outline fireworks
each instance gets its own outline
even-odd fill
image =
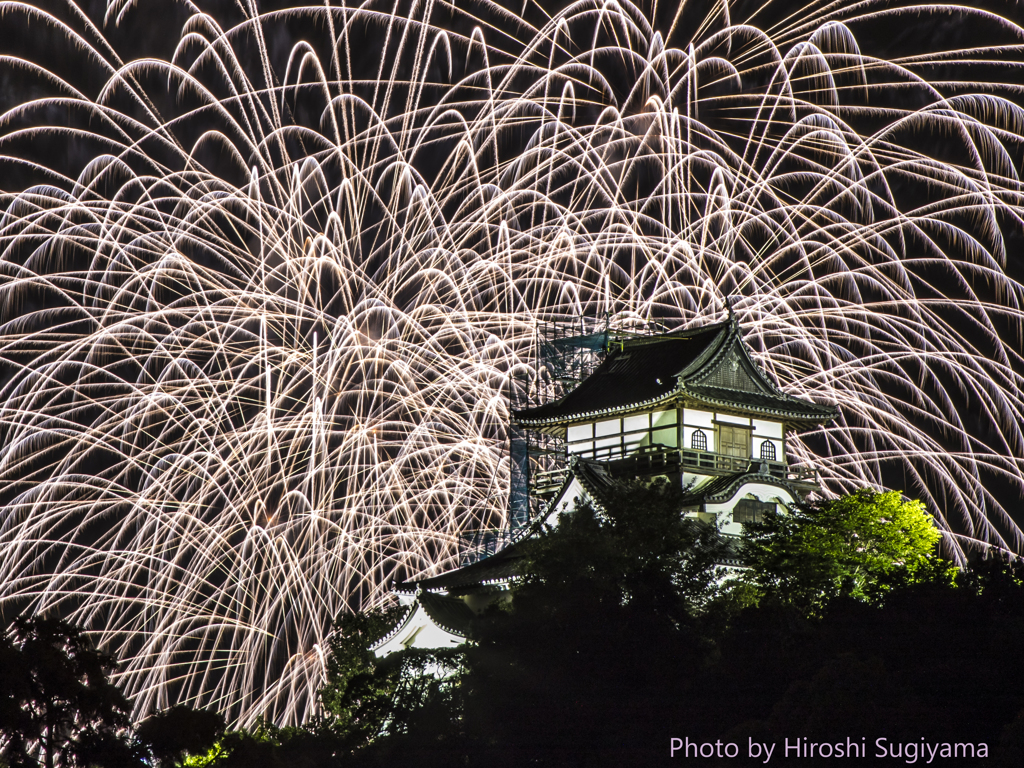
[[[314,707],[331,620],[342,611],[383,601],[391,579],[453,564],[459,531],[504,524],[509,476],[506,435],[510,378],[547,388],[530,363],[535,323],[570,315],[678,326],[721,320],[729,294],[759,361],[792,394],[839,405],[840,421],[788,444],[790,461],[816,464],[832,493],[870,483],[904,488],[941,517],[951,553],[984,543],[1021,551],[1021,531],[1001,504],[1024,490],[1021,267],[1006,238],[1021,229],[1022,112],[987,72],[1011,73],[1024,31],[996,16],[957,11],[986,32],[967,49],[879,59],[858,43],[857,31],[939,17],[940,9],[813,5],[773,22],[764,8],[747,19],[722,4],[670,15],[624,3],[580,2],[547,19],[532,5],[518,14],[484,2],[462,10],[432,2],[307,7],[220,20],[191,8],[168,57],[123,60],[105,36],[142,19],[132,3],[109,1],[107,25],[94,26],[70,4],[59,13],[9,3],[2,25],[47,30],[47,47],[74,52],[75,72],[49,71],[46,51],[2,63],[37,86],[0,120],[0,153],[6,180],[32,179],[5,196],[0,231],[0,598],[4,605],[69,613],[126,662],[120,677],[140,713],[184,700],[218,707],[234,722],[303,720]]]

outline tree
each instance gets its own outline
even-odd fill
[[[644,606],[674,622],[688,621],[702,612],[718,594],[723,569],[719,565],[731,552],[716,526],[681,515],[682,489],[661,477],[649,482],[637,481],[620,484],[606,492],[606,503],[600,511],[588,503],[578,504],[573,511],[560,513],[557,524],[522,545],[521,577],[514,590],[513,602],[518,608],[526,604],[553,604],[565,599],[577,603],[585,593],[594,592],[621,605]]]
[[[338,753],[341,765],[362,768],[397,765],[594,766],[648,765],[664,760],[666,734],[679,727],[692,740],[745,742],[752,737],[778,744],[798,733],[823,743],[851,733],[884,735],[899,743],[949,741],[1000,743],[1008,765],[1020,755],[1021,720],[1009,722],[1024,705],[1020,658],[1024,650],[1024,564],[993,556],[951,581],[952,566],[934,554],[938,535],[918,504],[905,502],[897,495],[863,491],[846,499],[807,505],[750,533],[750,540],[765,547],[766,579],[749,578],[763,598],[753,605],[721,581],[720,562],[732,554],[715,526],[680,517],[678,488],[658,483],[631,487],[609,499],[602,510],[582,504],[536,538],[517,545],[522,569],[510,599],[498,600],[470,627],[471,642],[445,678],[427,674],[432,652],[413,650],[376,661],[365,653],[381,629],[349,632],[349,661],[339,660],[335,668],[347,670],[337,703],[348,724],[377,726],[354,752]],[[833,600],[811,619],[784,601],[791,584],[804,599],[826,580]],[[294,765],[288,761],[260,762],[254,751],[236,765]],[[779,530],[779,540],[757,539],[766,530]]]
[[[937,546],[941,536],[921,502],[904,500],[899,492],[877,492],[867,488],[839,498],[792,505],[785,512],[768,511],[761,522],[746,524],[742,557],[750,569],[747,577],[765,596],[793,606],[810,615],[819,614],[828,602],[840,596],[877,604],[894,589],[928,581],[952,581],[956,568],[938,555]]]
[[[382,666],[370,647],[400,620],[405,609],[397,605],[391,608],[348,614],[341,617],[336,624],[337,634],[332,642],[327,669],[327,680],[320,692],[320,698],[325,710],[332,716],[332,728],[353,746],[366,744],[381,732],[387,720],[398,685],[400,670],[393,664]]]
[[[128,701],[108,678],[117,666],[113,658],[96,650],[76,628],[61,620],[33,617],[15,619],[0,648],[0,682],[3,704],[0,710],[0,756],[12,767],[42,765],[51,768],[82,766],[113,768],[144,765],[131,737]]]
[[[671,711],[693,698],[697,673],[713,656],[716,599],[728,548],[716,525],[681,516],[682,488],[669,482],[633,482],[608,493],[601,510],[585,503],[559,516],[558,524],[522,545],[521,577],[508,603],[496,605],[474,626],[463,683],[465,726],[474,749],[490,764],[615,765],[648,763],[660,747],[659,727],[649,713]]]
[[[722,646],[722,658],[706,687],[716,700],[709,709],[720,723],[733,716],[741,724],[728,735],[734,740],[758,733],[762,740],[780,742],[798,732],[810,742],[835,742],[837,734],[882,734],[894,742],[985,742],[998,757],[1001,735],[1006,765],[1022,765],[1013,752],[1023,744],[1021,722],[1010,723],[1024,705],[1024,669],[1018,661],[1024,654],[1024,565],[990,551],[988,558],[973,562],[952,585],[941,580],[921,582],[888,592],[880,604],[839,597],[821,616],[809,621],[776,621],[787,607],[768,600],[744,613]],[[835,759],[800,759],[801,766],[835,765]]]
[[[348,768],[351,764],[342,757],[348,755],[337,736],[321,722],[311,722],[302,727],[278,727],[259,717],[253,727],[225,733],[203,754],[190,754],[178,763],[185,768],[330,768],[343,765]]]
[[[187,754],[198,755],[208,752],[223,734],[226,726],[223,716],[217,713],[194,709],[183,704],[152,715],[141,722],[136,729],[136,735],[139,742],[144,745],[157,765],[166,768],[180,764]]]
[[[730,552],[716,526],[681,517],[682,490],[672,483],[632,483],[610,494],[602,510],[585,503],[560,516],[558,524],[517,545],[520,568],[510,599],[497,600],[471,627],[469,646],[445,651],[408,650],[379,661],[367,649],[398,617],[383,620],[380,615],[346,617],[331,656],[329,682],[321,696],[327,710],[336,714],[336,724],[359,749],[354,758],[359,765],[416,764],[446,766],[463,763],[468,756],[491,765],[542,763],[570,765],[579,760],[605,760],[617,765],[639,751],[660,749],[660,741],[645,734],[657,725],[647,716],[659,700],[673,706],[711,652],[707,626],[716,605],[722,561]],[[621,743],[623,733],[632,726],[628,748]]]

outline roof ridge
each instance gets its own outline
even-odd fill
[[[666,341],[687,340],[703,333],[709,333],[716,330],[720,331],[724,326],[729,325],[727,321],[712,324],[687,328],[683,327],[657,334],[635,336],[623,339],[619,343],[621,348],[648,346]]]

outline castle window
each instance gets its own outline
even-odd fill
[[[692,433],[691,440],[691,449],[698,450],[707,451],[707,436],[701,429],[697,429]]]
[[[770,502],[763,502],[757,499],[740,499],[733,509],[732,516],[734,522],[741,523],[746,523],[761,522],[765,512],[775,507],[775,504]]]
[[[760,451],[760,459],[763,461],[776,461],[776,449],[774,444],[769,440],[765,440],[761,442]]]

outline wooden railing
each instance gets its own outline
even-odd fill
[[[818,485],[819,478],[816,470],[809,467],[788,465],[784,462],[763,460],[753,457],[739,457],[693,449],[678,449],[663,445],[656,444],[641,447],[623,457],[621,446],[610,446],[577,453],[581,458],[607,462],[632,462],[637,470],[652,469],[671,466],[699,474],[720,475],[759,471],[785,481]],[[553,485],[559,486],[564,478],[565,469],[550,473],[543,473]],[[540,475],[536,484],[540,486]]]

